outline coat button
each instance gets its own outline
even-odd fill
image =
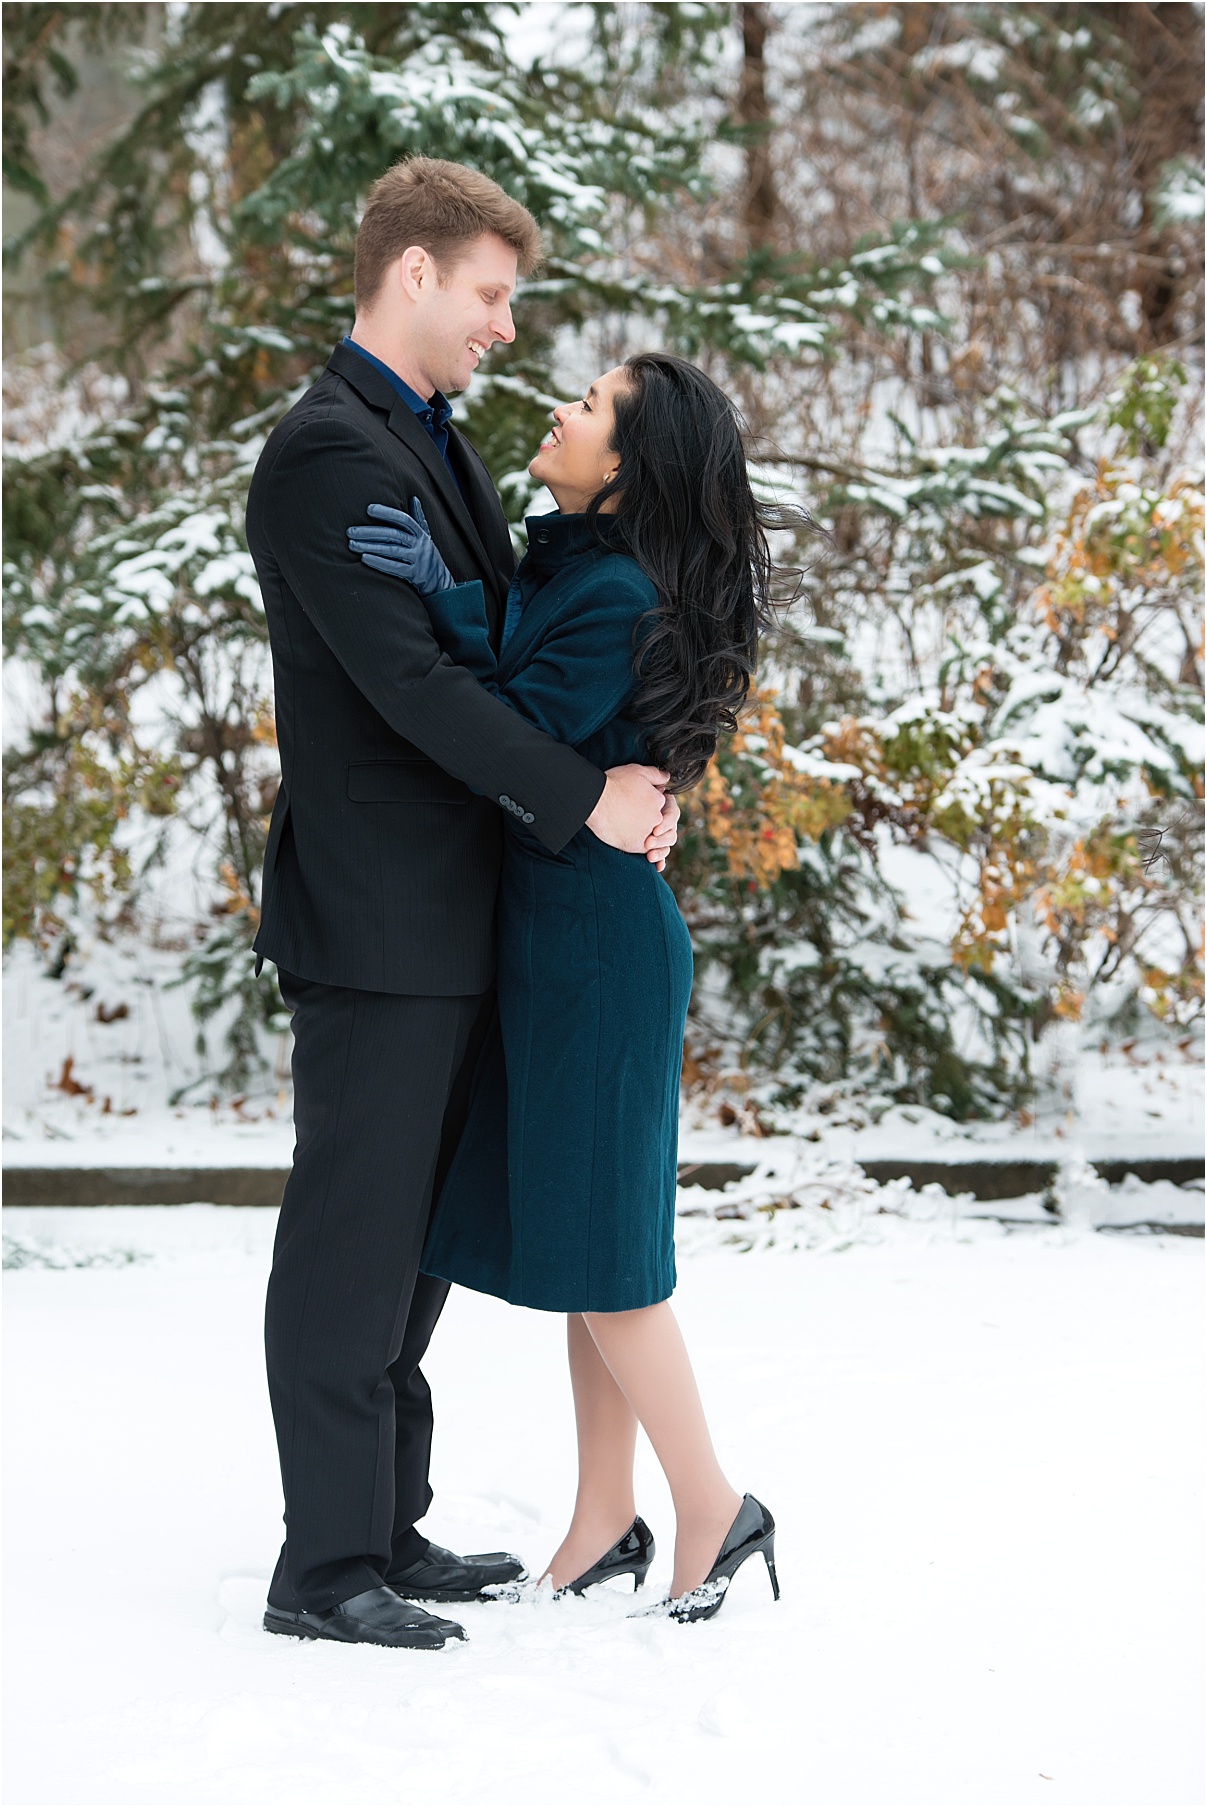
[[[499,804],[503,807],[509,809],[512,807],[511,799],[507,795],[503,794],[498,797]]]
[[[536,536],[538,544],[545,545],[549,543],[549,535],[547,531],[539,531]]]
[[[534,821],[534,813],[527,811],[522,814],[522,821],[526,824],[532,824]]]

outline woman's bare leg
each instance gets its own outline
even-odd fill
[[[568,1351],[577,1431],[579,1475],[575,1507],[570,1528],[546,1570],[556,1587],[568,1585],[597,1561],[632,1525],[635,1515],[633,1476],[637,1418],[601,1356],[580,1314],[571,1314],[567,1322]]]
[[[672,1595],[677,1596],[700,1585],[715,1560],[742,1502],[718,1465],[686,1347],[668,1302],[646,1308],[618,1313],[585,1313],[582,1320],[615,1382],[647,1434],[668,1481],[676,1510],[676,1540]]]

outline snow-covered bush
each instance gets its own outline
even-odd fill
[[[1050,1020],[1120,1023],[1144,1012],[1185,1028],[1198,1011],[1201,495],[1192,478],[1195,381],[1152,337],[1159,319],[1182,319],[1193,284],[1193,169],[1167,131],[1142,179],[1105,149],[1137,126],[1147,56],[1100,19],[1063,36],[1044,10],[991,6],[942,9],[593,8],[579,53],[518,54],[504,7],[173,7],[135,59],[138,108],[64,193],[39,190],[38,84],[69,66],[72,38],[39,37],[35,8],[5,8],[19,86],[5,121],[10,161],[46,208],[28,243],[47,260],[46,290],[85,300],[109,336],[82,372],[29,359],[6,439],[6,640],[43,704],[5,757],[6,934],[34,937],[61,971],[81,912],[104,932],[156,932],[178,944],[200,1018],[227,1034],[214,1082],[245,1087],[279,1006],[271,976],[251,974],[260,862],[277,776],[263,614],[241,530],[244,489],[262,439],[348,327],[358,199],[387,162],[412,151],[471,160],[527,202],[546,228],[550,256],[517,305],[518,334],[457,404],[518,525],[534,496],[524,468],[554,399],[630,349],[662,343],[694,355],[737,395],[750,419],[759,485],[809,505],[830,536],[778,549],[808,567],[802,597],[771,648],[748,719],[685,806],[685,837],[670,868],[697,945],[699,980],[685,1067],[689,1086],[753,1121],[833,1080],[964,1116],[1001,1111],[1027,1094],[1031,1046]],[[1141,230],[1166,260],[1168,294],[1139,290],[1134,331],[1112,289],[1133,279],[1095,266],[1084,319],[1056,280],[1026,289],[1015,201],[1132,214],[1122,187],[1140,181]],[[1055,56],[1067,94],[1112,95],[1108,125],[1045,91]],[[144,8],[97,9],[86,28],[119,39]],[[999,188],[965,144],[994,142]],[[883,147],[917,115],[900,157]],[[890,63],[909,103],[885,90]]]
[[[1161,453],[1184,373],[1143,359],[1097,410],[1045,423],[1014,419],[985,446],[924,451],[907,444],[898,469],[841,490],[858,491],[873,527],[866,557],[831,582],[827,619],[839,617],[842,582],[858,583],[849,641],[831,640],[853,663],[843,692],[865,706],[807,731],[827,697],[800,704],[799,653],[787,648],[748,728],[722,752],[689,809],[694,834],[674,876],[704,961],[722,970],[701,990],[693,1061],[700,1077],[776,1104],[798,1099],[802,1080],[840,1078],[965,1117],[1020,1102],[1030,1082],[1029,1047],[1053,1017],[1131,1029],[1142,1011],[1187,1028],[1201,1015],[1202,690],[1198,666],[1204,497],[1189,475],[1161,470]],[[930,649],[910,670],[869,652],[860,628],[883,621],[892,591],[907,596],[914,645]],[[1100,457],[1089,469],[1076,441],[1093,433]]]

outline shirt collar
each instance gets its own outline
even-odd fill
[[[420,421],[431,430],[438,432],[445,428],[452,415],[452,405],[442,393],[437,389],[429,400],[425,400],[415,391],[389,366],[347,335],[343,342],[382,373]]]

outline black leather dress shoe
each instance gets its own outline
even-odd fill
[[[294,1637],[415,1649],[439,1649],[450,1640],[466,1640],[466,1633],[459,1624],[432,1615],[405,1602],[387,1586],[383,1585],[365,1591],[334,1607],[310,1612],[287,1612],[268,1605],[263,1622],[265,1631]]]
[[[517,1556],[500,1552],[459,1556],[437,1545],[430,1544],[424,1557],[398,1570],[387,1572],[385,1585],[404,1599],[462,1603],[491,1598],[486,1589],[527,1578],[527,1569]]]

